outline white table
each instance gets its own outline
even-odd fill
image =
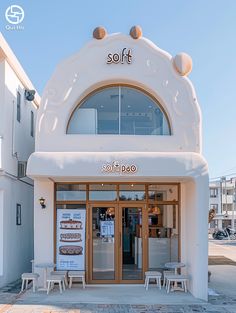
[[[177,274],[178,267],[179,268],[185,267],[185,264],[180,262],[169,262],[165,264],[165,267],[170,269],[174,269],[175,270],[175,274]]]
[[[34,266],[37,268],[42,268],[43,270],[43,288],[40,288],[37,290],[41,291],[39,290],[43,291],[47,291],[47,279],[48,269],[50,268],[54,268],[56,265],[53,263],[36,263]]]
[[[174,269],[175,271],[175,275],[179,274],[178,273],[178,268],[186,267],[185,266],[185,264],[180,262],[169,262],[165,264],[165,267],[170,269]],[[178,290],[182,290],[182,288],[180,288],[177,286],[177,282],[175,282],[174,287],[170,290],[173,291]]]

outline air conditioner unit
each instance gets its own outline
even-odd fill
[[[21,178],[26,177],[26,171],[27,165],[27,161],[18,161],[18,178]]]

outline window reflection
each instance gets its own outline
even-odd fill
[[[110,184],[95,184],[89,186],[89,200],[106,201],[112,201],[117,199],[117,189],[116,185]]]
[[[141,201],[145,200],[145,186],[143,185],[136,185],[133,184],[129,185],[120,185],[119,188],[119,200],[122,201]]]
[[[105,208],[107,207],[92,207],[92,229],[93,251],[93,279],[97,280],[101,279],[104,280],[111,280],[115,278],[114,250],[115,238],[115,208],[113,207]]]
[[[111,134],[134,135],[170,135],[170,130],[168,121],[159,103],[143,92],[133,87],[118,86],[116,87],[104,87],[103,89],[96,92],[83,101],[77,109],[72,114],[68,127],[67,134]]]
[[[177,221],[178,211],[177,213],[178,205],[158,205],[154,204],[149,206],[148,210],[149,238],[148,242],[149,248],[149,269],[154,270],[161,270],[165,268],[165,263],[178,261],[178,225]]]
[[[57,184],[56,193],[56,199],[60,201],[70,200],[71,201],[75,200],[82,201],[86,200],[86,185],[76,184]]]
[[[158,201],[177,201],[178,199],[178,186],[176,185],[149,185],[148,190],[148,196],[149,200]]]

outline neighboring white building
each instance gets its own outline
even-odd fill
[[[210,205],[209,209],[215,209],[216,215],[209,227],[213,229],[216,228],[223,228],[229,226],[235,228],[236,209],[236,205],[235,201],[236,197],[236,178],[234,177],[227,180],[224,176],[222,179],[210,182],[209,186],[210,190]]]
[[[30,102],[25,100],[24,94],[26,89],[31,90],[35,89],[18,61],[2,35],[0,33],[0,287],[19,278],[21,273],[31,269],[31,265],[30,261],[33,257],[33,181],[25,177],[19,178],[19,176],[24,176],[24,168],[30,154],[34,151],[35,135],[35,131],[34,126],[36,118],[36,113],[40,100],[37,94],[34,101]],[[19,161],[23,161],[19,166]]]
[[[209,205],[209,193],[208,166],[202,155],[202,136],[201,113],[194,89],[190,81],[186,76],[191,69],[191,59],[185,54],[179,54],[174,58],[144,37],[139,37],[137,29],[131,36],[119,34],[107,35],[103,38],[104,31],[100,29],[94,32],[94,37],[77,53],[59,64],[45,88],[37,117],[36,130],[36,151],[28,159],[27,174],[35,181],[34,208],[34,252],[35,263],[56,262],[56,269],[67,269],[86,270],[86,280],[88,284],[117,283],[143,283],[145,271],[149,269],[164,270],[166,261],[181,261],[187,265],[181,270],[190,276],[189,290],[195,297],[207,300],[208,245],[207,232],[207,209]],[[36,268],[41,277],[43,272]]]

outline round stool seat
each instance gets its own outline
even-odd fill
[[[47,281],[63,281],[64,279],[64,275],[55,274],[57,275],[54,274],[50,274],[52,275],[48,276]]]
[[[51,271],[51,274],[54,275],[67,275],[67,271]]]
[[[85,271],[69,271],[68,273],[68,277],[72,277],[70,276],[75,277],[81,277],[85,275]]]
[[[172,280],[177,280],[175,281],[181,280],[185,280],[189,278],[187,275],[171,274],[173,275],[168,275],[167,279]]]
[[[39,278],[39,274],[35,273],[23,273],[21,277],[23,278],[21,279],[30,279],[28,280],[32,279],[36,279]]]
[[[161,278],[162,274],[160,272],[156,271],[147,271],[146,273],[145,271],[145,276],[160,276]]]

